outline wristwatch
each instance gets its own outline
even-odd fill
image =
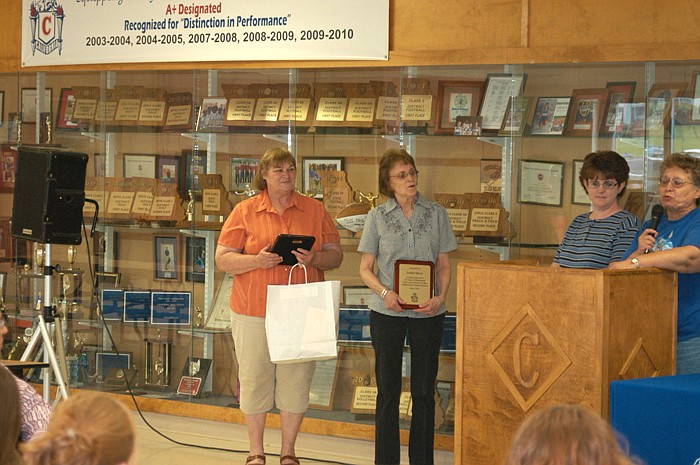
[[[638,269],[640,268],[640,264],[638,259],[636,257],[631,259],[631,262],[634,267]]]

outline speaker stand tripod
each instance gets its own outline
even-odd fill
[[[20,360],[25,362],[29,359],[40,339],[43,340],[44,362],[48,363],[58,386],[58,390],[54,402],[54,406],[60,401],[61,395],[66,399],[70,396],[67,380],[67,370],[63,334],[60,319],[53,304],[52,280],[53,270],[51,263],[51,244],[44,244],[44,307],[43,314],[38,315],[38,330],[34,332]],[[44,374],[43,387],[44,399],[49,403],[50,397],[51,377],[47,370]],[[56,351],[54,350],[48,324],[54,328]]]

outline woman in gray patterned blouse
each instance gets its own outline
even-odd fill
[[[433,465],[434,410],[434,392],[446,309],[445,301],[451,278],[448,253],[458,247],[445,209],[417,192],[418,172],[413,158],[405,150],[391,149],[383,154],[379,168],[379,190],[389,201],[369,211],[358,250],[361,254],[360,275],[363,281],[374,293],[370,300],[370,330],[375,356],[375,364],[378,393],[376,409],[375,464],[398,465],[400,461],[399,408],[402,384],[402,364],[405,342],[407,334],[411,348],[410,367],[412,410],[409,450],[410,464]],[[431,261],[435,266],[435,285],[434,296],[423,302],[417,302],[418,308],[403,308],[407,303],[393,290],[395,260]]]

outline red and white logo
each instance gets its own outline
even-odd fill
[[[30,10],[30,25],[32,36],[31,42],[33,55],[38,51],[46,55],[58,50],[59,56],[62,51],[62,31],[65,14],[62,6],[58,4],[56,0],[40,0],[32,2]]]

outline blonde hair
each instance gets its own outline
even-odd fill
[[[261,191],[267,188],[267,183],[263,177],[267,172],[270,167],[280,166],[284,163],[287,162],[296,168],[296,161],[292,153],[286,149],[277,147],[268,150],[263,154],[256,172],[252,185],[253,188]]]
[[[106,394],[86,391],[81,391],[59,405],[50,422],[46,432],[21,447],[28,465],[115,465],[128,462],[133,454],[135,445],[135,433],[130,413],[122,403]]]
[[[598,415],[578,405],[556,405],[537,412],[523,422],[515,434],[507,460],[505,465],[559,465],[563,464],[580,465],[631,465],[635,463],[622,449],[611,427]]]

